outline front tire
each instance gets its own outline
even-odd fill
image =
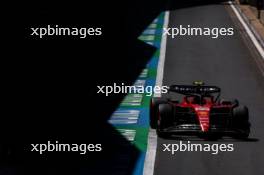
[[[158,114],[158,109],[160,104],[166,104],[168,100],[164,98],[160,97],[161,98],[157,97],[153,97],[152,99],[151,97],[150,106],[150,126],[152,129],[156,129],[157,128]]]
[[[173,124],[173,109],[172,105],[168,104],[160,104],[159,106],[159,110],[158,112],[159,116],[157,130],[157,135],[160,137],[167,137],[169,136],[168,132],[167,132],[163,130],[169,127]]]
[[[239,138],[243,139],[248,137],[250,132],[250,128],[249,115],[248,108],[245,106],[240,106],[233,109],[233,122],[234,128],[238,130],[239,132],[233,137],[238,138]]]

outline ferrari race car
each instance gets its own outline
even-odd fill
[[[221,89],[216,86],[206,86],[201,82],[194,82],[194,85],[173,85],[169,87],[169,92],[173,92],[184,95],[181,102],[170,98],[158,97],[152,97],[150,105],[150,124],[151,128],[156,129],[158,136],[163,137],[172,135],[195,135],[201,137],[209,136],[212,138],[220,138],[223,136],[227,136],[235,138],[244,139],[248,137],[250,132],[249,114],[248,109],[246,106],[239,105],[238,100],[232,100],[228,101],[220,99]]]

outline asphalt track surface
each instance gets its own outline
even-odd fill
[[[179,139],[175,138],[167,139],[158,138],[156,160],[155,165],[154,174],[159,175],[219,175],[259,175],[264,174],[264,134],[264,78],[259,70],[255,60],[258,56],[255,52],[252,43],[246,37],[244,29],[239,25],[234,17],[228,13],[228,8],[223,5],[207,5],[175,10],[170,12],[169,27],[178,27],[180,24],[204,27],[232,27],[236,30],[234,36],[228,37],[222,37],[218,39],[213,39],[206,37],[198,37],[190,36],[171,38],[167,37],[167,43],[164,72],[163,85],[180,84],[189,84],[196,80],[202,80],[209,85],[216,85],[222,87],[222,97],[226,99],[231,99],[235,98],[239,99],[240,103],[248,106],[250,111],[250,119],[252,126],[250,139],[246,141],[226,139],[215,141],[206,141],[194,138],[190,138],[192,143],[219,143],[234,144],[234,152],[220,152],[216,155],[206,152],[178,152],[174,155],[162,151],[162,144],[167,143],[179,143]]]

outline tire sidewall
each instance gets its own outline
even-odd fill
[[[241,137],[245,138],[249,136],[250,129],[249,116],[249,112],[247,107],[245,106],[238,106],[233,109],[233,126],[241,131],[241,133],[239,133],[237,137]]]
[[[150,119],[150,127],[154,129],[158,128],[157,127],[158,115],[159,105],[161,104],[165,104],[169,101],[165,98],[159,97],[152,97],[150,101],[150,113],[149,117],[150,115],[149,121]]]
[[[159,130],[162,130],[170,126],[171,124],[172,126],[173,120],[173,108],[171,104],[160,104],[159,107],[159,113],[158,126]]]

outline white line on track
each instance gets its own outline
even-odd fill
[[[264,51],[260,44],[253,33],[252,32],[249,27],[244,20],[241,15],[238,11],[234,5],[230,0],[229,3],[232,9],[236,15],[240,22],[242,24],[251,40],[255,46],[262,58],[264,59]]]
[[[154,129],[150,129],[149,131],[148,138],[148,143],[145,161],[144,164],[144,166],[143,175],[153,175],[154,173],[155,160],[156,156],[157,141],[157,137],[156,132]],[[163,78],[164,66],[166,50],[167,39],[167,35],[163,35],[162,33],[162,37],[161,44],[160,53],[157,71],[156,84],[156,86],[162,86]],[[167,28],[168,27],[169,19],[169,11],[166,11],[165,14],[163,28]],[[159,94],[154,94],[154,97],[159,97],[161,96],[160,92]]]
[[[167,39],[167,35],[163,35],[162,33],[162,37],[161,44],[160,53],[158,65],[157,72],[156,82],[156,86],[162,87],[160,86],[162,86],[163,78],[164,66],[166,50]],[[169,19],[169,11],[166,11],[165,14],[163,28],[167,28],[168,27]],[[161,95],[161,93],[158,93],[154,94],[154,97],[160,97]]]

